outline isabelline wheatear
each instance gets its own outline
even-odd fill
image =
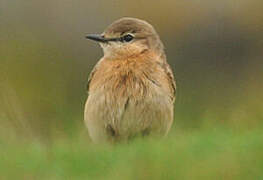
[[[104,55],[96,65],[90,75],[88,82],[88,98],[86,102],[84,115],[85,123],[88,129],[91,139],[95,142],[103,142],[107,141],[112,142],[128,140],[135,136],[152,134],[161,135],[166,135],[170,129],[173,121],[173,113],[176,87],[172,71],[166,60],[166,56],[164,50],[163,45],[153,26],[145,21],[134,18],[121,18],[110,25],[103,33],[98,35],[92,34],[85,37],[98,42],[103,49]]]

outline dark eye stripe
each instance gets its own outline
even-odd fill
[[[135,37],[129,34],[126,35],[119,38],[106,38],[105,40],[106,42],[113,41],[128,42],[129,42],[133,39],[135,38]]]
[[[121,41],[121,38],[109,38],[105,39],[107,42],[110,41]]]
[[[128,42],[132,41],[134,38],[135,37],[130,34],[128,34],[122,37],[122,39],[123,41]]]

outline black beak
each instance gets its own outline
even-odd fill
[[[86,38],[92,40],[104,43],[106,43],[108,40],[103,37],[102,35],[96,34],[90,34],[86,36]]]

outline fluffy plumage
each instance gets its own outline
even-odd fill
[[[85,107],[84,117],[91,139],[96,142],[115,141],[128,140],[135,136],[152,134],[163,135],[167,134],[173,122],[173,109],[175,98],[175,91],[176,87],[172,71],[167,62],[162,43],[153,27],[147,22],[133,18],[122,18],[109,26],[102,35],[102,37],[113,38],[120,37],[128,33],[132,33],[135,39],[130,42],[114,42],[100,43],[104,51],[104,55],[94,68],[90,75],[88,83],[88,98]]]

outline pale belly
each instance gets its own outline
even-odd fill
[[[162,88],[155,85],[156,84],[149,83],[147,85],[147,89],[136,89],[136,87],[125,89],[125,93],[117,89],[108,90],[106,86],[90,93],[85,106],[84,119],[90,136],[94,142],[96,142],[126,140],[132,137],[139,135],[155,134],[160,135],[165,135],[169,130],[173,121],[173,102],[167,94]],[[135,93],[132,91],[138,91]]]

